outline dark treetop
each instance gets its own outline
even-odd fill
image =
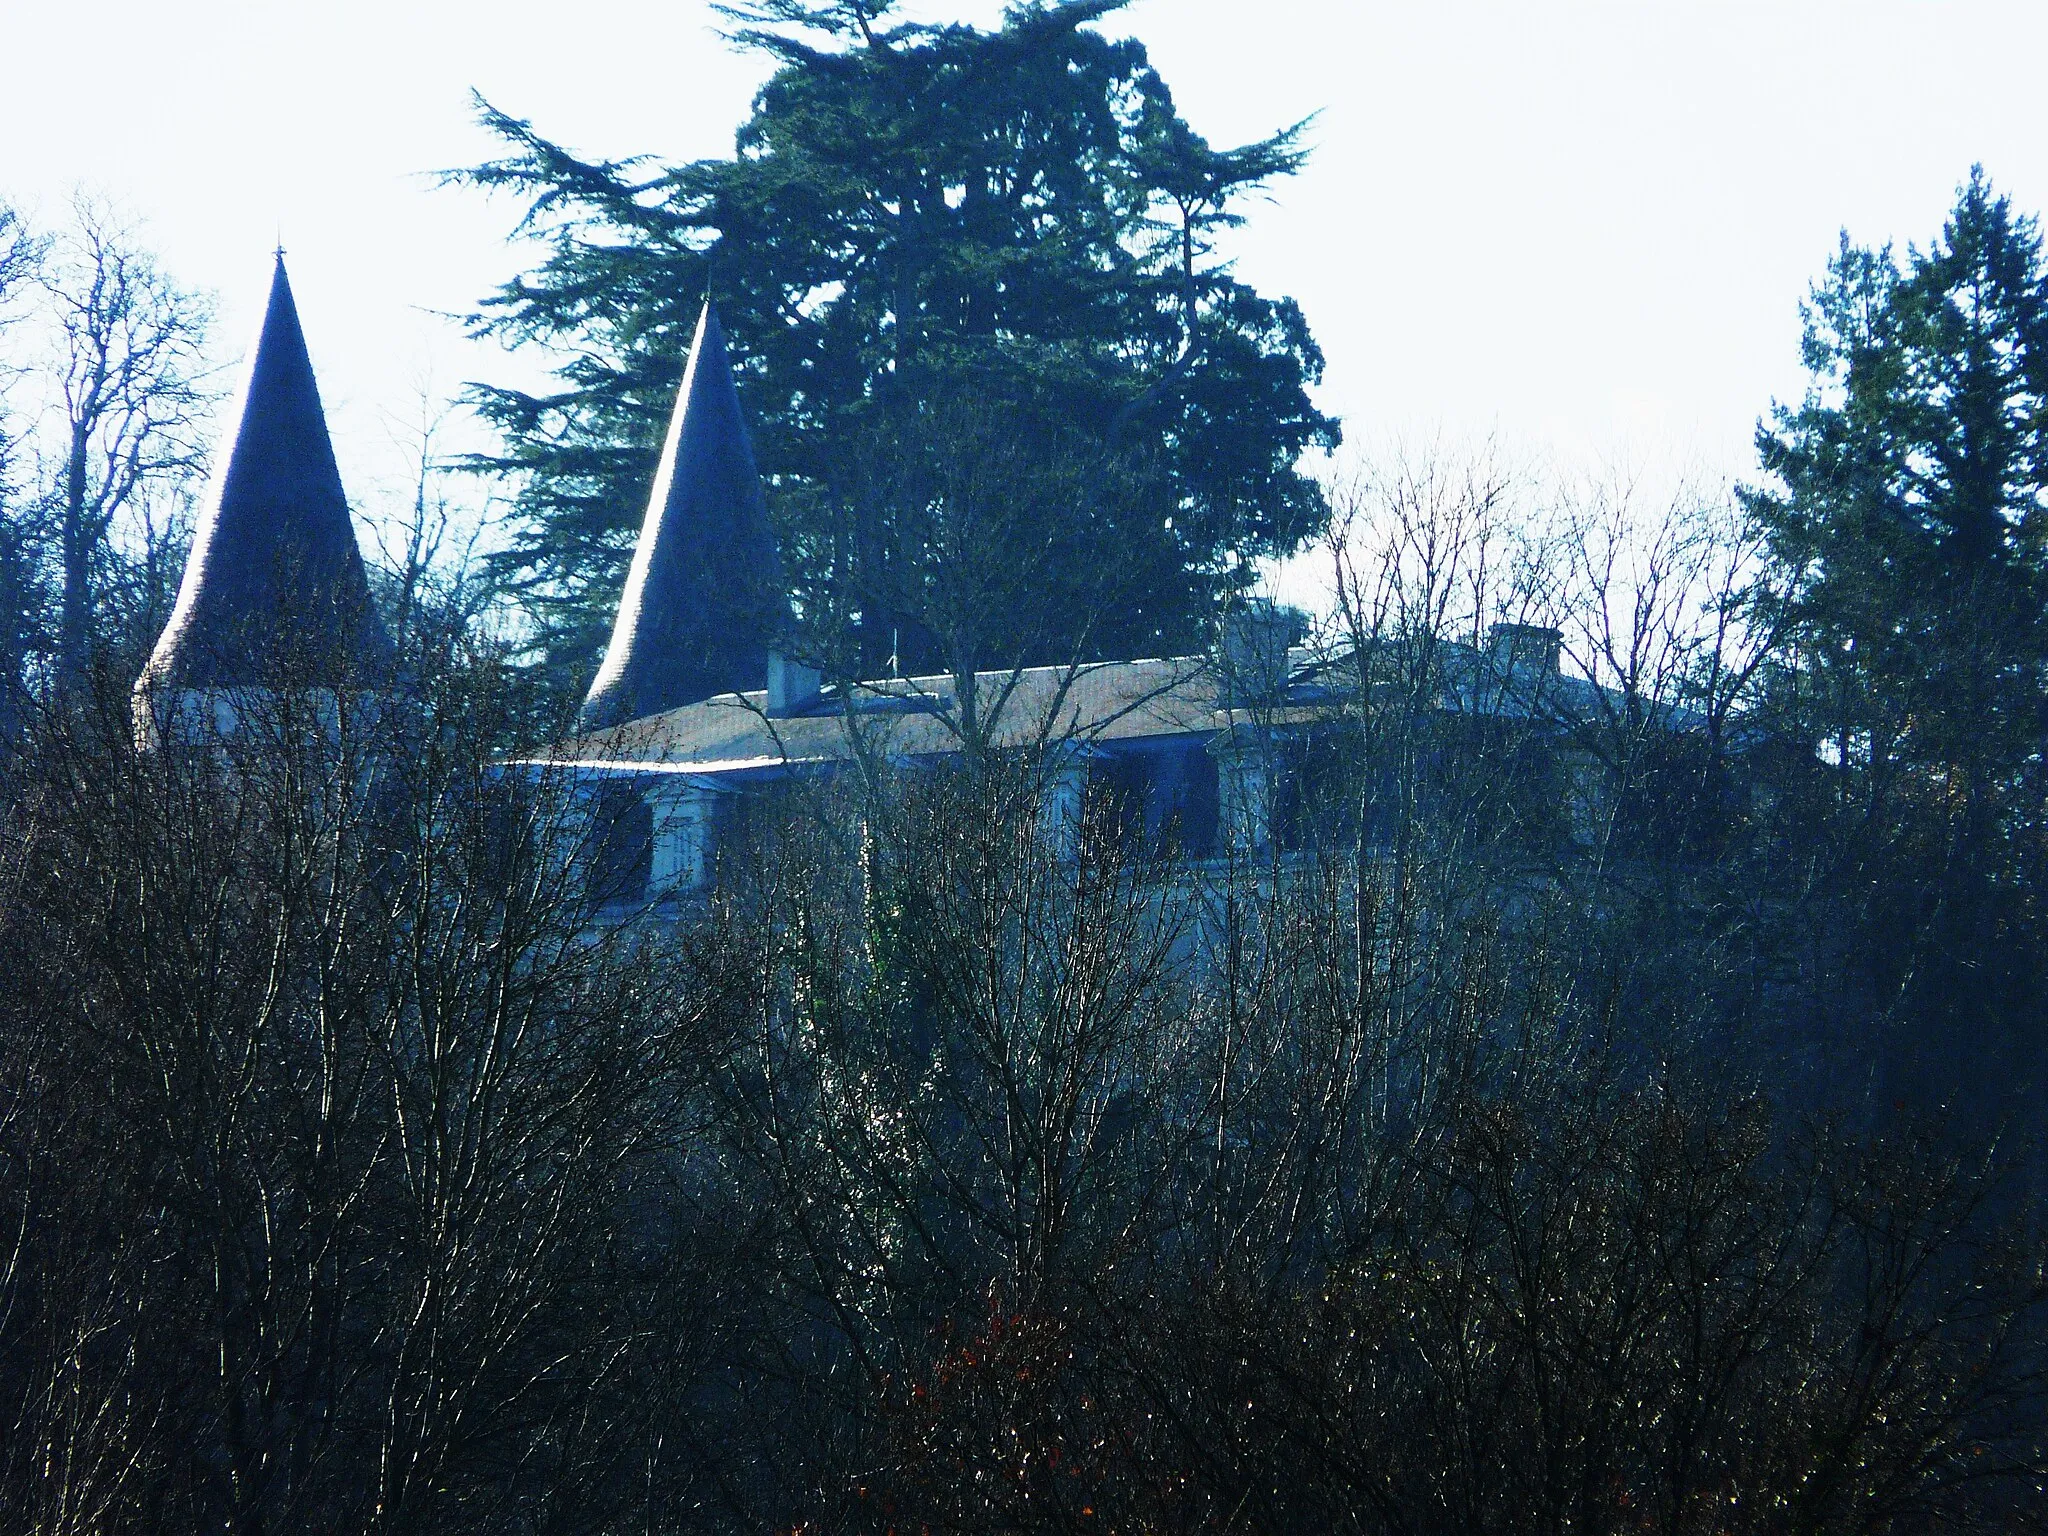
[[[1217,599],[1251,577],[1254,556],[1294,548],[1326,515],[1301,454],[1336,443],[1338,427],[1308,399],[1323,363],[1299,308],[1239,281],[1218,245],[1256,197],[1303,161],[1299,126],[1240,148],[1213,148],[1185,123],[1140,44],[1096,31],[1118,0],[1013,7],[998,30],[880,20],[891,6],[798,3],[740,8],[765,23],[741,35],[776,61],[730,156],[676,165],[580,159],[512,116],[484,111],[510,153],[459,178],[520,197],[544,258],[485,302],[477,325],[509,343],[556,350],[559,388],[480,393],[505,450],[482,463],[518,485],[517,513],[498,566],[538,623],[546,660],[566,681],[592,664],[610,614],[700,293],[714,282],[739,368],[793,603],[821,652],[852,632],[869,669],[901,649],[906,668],[1171,654],[1202,642]],[[964,579],[991,589],[966,606],[977,618],[976,657],[934,651],[927,636]]]
[[[1875,762],[1940,774],[1979,816],[2041,804],[2041,735],[2048,726],[2048,408],[2048,269],[2037,224],[1994,190],[1979,168],[1965,184],[1939,238],[1899,261],[1891,250],[1843,246],[1806,307],[1805,354],[1814,382],[1800,405],[1779,407],[1758,436],[1769,484],[1748,491],[1748,504],[1769,535],[1778,570],[1772,621],[1788,623],[1817,686],[1834,701],[1834,729],[1863,734]]]
[[[371,605],[365,569],[349,514],[304,337],[280,253],[261,331],[251,359],[230,451],[220,468],[195,534],[176,605],[137,686],[227,687],[266,684],[288,675],[296,681],[331,686],[387,673],[392,647]]]
[[[595,727],[650,715],[727,692],[764,687],[768,646],[788,614],[763,494],[718,318],[708,301],[703,308],[605,657],[583,706],[582,722]]]

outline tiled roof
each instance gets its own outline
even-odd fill
[[[176,604],[138,686],[218,687],[268,684],[287,671],[297,681],[329,686],[383,674],[391,662],[392,646],[372,608],[363,561],[343,491],[302,329],[280,255],[261,330],[233,416],[234,433],[218,463],[194,538]]]
[[[585,725],[604,725],[641,717],[766,682],[768,648],[788,615],[774,542],[720,324],[708,301],[703,309],[605,657],[580,713]]]
[[[945,755],[961,750],[962,736],[954,678],[939,675],[861,683],[847,700],[829,691],[804,713],[784,719],[768,714],[766,692],[729,693],[572,738],[524,762],[568,765],[603,774],[751,772],[869,757],[879,761]],[[1289,652],[1286,685],[1278,695],[1252,708],[1225,708],[1226,689],[1216,667],[1205,657],[1097,663],[979,674],[976,692],[987,746],[1001,750],[1060,744],[1081,747],[1224,731],[1240,726],[1299,726],[1334,717],[1355,701],[1359,675],[1355,656]],[[1448,714],[1564,727],[1597,724],[1619,706],[1621,696],[1577,677],[1497,664],[1472,646],[1450,645],[1440,660],[1433,707]],[[1690,711],[1667,707],[1656,713],[1664,729],[1687,731],[1698,725]]]
[[[948,675],[877,681],[857,686],[848,702],[828,692],[804,715],[770,718],[765,691],[726,694],[574,738],[529,762],[573,763],[600,771],[713,773],[849,759],[867,752],[886,759],[956,753],[962,744],[954,679]],[[980,674],[977,709],[994,724],[986,733],[989,747],[1011,748],[1066,741],[1090,743],[1213,731],[1230,719],[1219,710],[1216,678],[1204,660],[1199,658],[1089,664]]]

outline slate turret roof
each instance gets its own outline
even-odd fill
[[[371,605],[365,569],[349,513],[303,333],[280,252],[260,333],[232,417],[234,432],[216,466],[174,608],[137,688],[274,686],[284,679],[306,687],[358,684],[388,675],[393,648]]]
[[[708,300],[703,309],[605,657],[581,711],[585,728],[597,728],[652,715],[719,695],[763,687],[769,650],[789,615],[765,502],[718,318]]]

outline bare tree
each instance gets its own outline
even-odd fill
[[[457,410],[437,394],[429,377],[416,380],[412,409],[404,419],[393,417],[388,424],[395,445],[404,450],[412,470],[402,505],[368,519],[378,555],[376,567],[385,618],[400,653],[439,648],[483,625],[498,594],[477,554],[485,520],[474,507],[463,504],[452,491],[461,461],[444,446],[458,419]]]
[[[97,640],[96,586],[122,515],[145,512],[148,497],[191,477],[203,463],[198,430],[209,401],[203,353],[211,313],[206,301],[176,285],[113,209],[83,194],[73,200],[71,225],[57,239],[39,280],[56,334],[55,394],[60,416],[55,483],[50,491],[60,583],[56,647],[60,671],[76,677],[88,665]],[[153,514],[140,525],[144,541],[154,552],[166,532]]]
[[[12,207],[0,202],[0,337],[8,340],[9,354],[0,364],[0,742],[12,738],[26,680],[25,669],[40,626],[41,601],[36,526],[24,499],[23,462],[33,423],[22,418],[17,388],[28,370],[12,361],[12,338],[19,334],[24,320],[23,295],[37,284],[48,243],[29,229]]]
[[[1256,739],[1293,803],[1275,836],[1186,861],[1132,818],[1111,773],[1073,800],[1071,742],[1048,735],[909,765],[875,760],[722,798],[713,887],[683,914],[598,904],[586,879],[593,785],[501,754],[522,741],[518,688],[459,603],[446,645],[416,624],[407,695],[332,699],[281,685],[249,699],[235,730],[134,752],[124,694],[48,712],[0,788],[0,1140],[0,1522],[34,1532],[182,1526],[408,1530],[1491,1533],[2040,1529],[2048,1464],[2048,1295],[2038,1234],[2000,1210],[1997,1172],[1894,1119],[1866,1133],[1767,1100],[1768,1058],[1724,1051],[1710,1028],[1740,1008],[1780,1025],[1787,984],[1749,989],[1728,944],[1732,884],[1773,857],[1765,836],[1708,867],[1644,852],[1682,823],[1655,788],[1672,750],[1760,670],[1726,606],[1746,567],[1721,527],[1586,499],[1532,528],[1516,481],[1483,457],[1410,461],[1359,485],[1336,536],[1341,622],[1290,699],[1248,698],[1217,751]],[[1588,837],[1550,764],[1591,758],[1622,789]],[[431,588],[436,508],[418,495],[392,579]]]
[[[638,1441],[623,1382],[638,1369],[668,1158],[681,1152],[691,1084],[716,1062],[695,1006],[628,934],[593,935],[570,855],[574,815],[558,784],[498,772],[504,701],[487,667],[417,674],[409,709],[359,697],[325,704],[289,684],[239,697],[235,729],[222,736],[172,732],[148,755],[134,752],[125,688],[55,711],[16,766],[0,853],[0,940],[41,978],[5,1003],[0,1161],[9,1232],[0,1256],[0,1377],[7,1385],[0,1483],[9,1525],[27,1529],[106,1528],[140,1505],[161,1522],[258,1532],[309,1522],[387,1531],[495,1527],[560,1502],[554,1529],[598,1525]]]

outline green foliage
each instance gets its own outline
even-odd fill
[[[1140,44],[1088,30],[1123,0],[1018,5],[997,31],[890,21],[888,4],[771,2],[736,11],[738,40],[778,60],[730,157],[675,165],[579,159],[504,112],[480,107],[511,153],[457,178],[527,199],[524,229],[547,243],[545,260],[485,301],[475,326],[512,344],[541,343],[565,354],[552,393],[485,389],[480,400],[506,447],[488,466],[520,477],[522,526],[503,567],[531,604],[555,660],[573,673],[595,654],[638,519],[700,296],[710,287],[732,340],[795,596],[829,662],[834,638],[860,637],[845,665],[874,665],[900,641],[906,663],[1135,653],[1190,644],[1219,594],[1244,580],[1249,557],[1294,546],[1325,516],[1319,492],[1295,467],[1304,449],[1334,446],[1339,430],[1307,398],[1323,362],[1298,306],[1237,282],[1214,248],[1248,196],[1300,165],[1302,124],[1240,149],[1215,150],[1184,124]],[[926,602],[963,529],[1015,559],[969,635]],[[1035,529],[992,528],[985,514],[992,480],[1014,488]],[[980,488],[965,506],[947,498],[964,477]],[[983,427],[1008,422],[1000,444]]]
[[[1778,483],[1747,498],[1769,532],[1781,579],[1777,593],[1840,751],[1888,767],[1951,778],[1980,825],[2030,768],[2044,724],[2042,682],[2048,659],[2048,560],[2048,289],[2038,228],[1974,170],[1938,240],[1904,259],[1844,242],[1806,308],[1805,356],[1815,383],[1798,407],[1780,406],[1758,439],[1765,467]]]
[[[1841,1030],[1870,1033],[1883,1094],[1941,1102],[1984,1125],[2010,1125],[2023,1146],[2039,1149],[2038,1067],[2048,956],[2041,916],[2048,872],[2042,746],[2048,715],[2048,287],[2038,227],[1974,170],[1937,240],[1904,256],[1843,244],[1806,308],[1805,356],[1815,381],[1798,407],[1780,407],[1758,441],[1774,486],[1746,493],[1774,561],[1761,615],[1787,642],[1764,717],[1780,750],[1787,846],[1815,870],[1813,921],[1839,978]]]

